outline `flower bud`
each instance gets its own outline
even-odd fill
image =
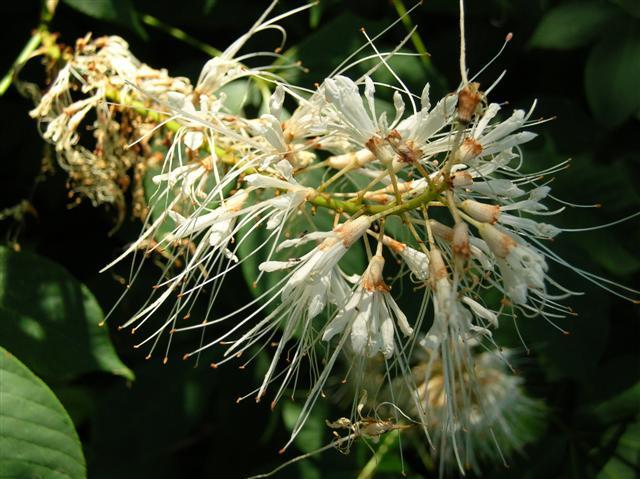
[[[245,202],[248,197],[247,191],[243,189],[240,189],[232,196],[226,200],[225,205],[225,209],[230,212],[236,212],[240,210],[243,206]]]
[[[451,183],[453,187],[458,188],[464,188],[472,186],[474,182],[471,174],[466,171],[460,171],[451,175]]]
[[[452,248],[454,254],[468,258],[470,255],[469,234],[468,230],[468,226],[465,222],[460,222],[455,225],[453,229]]]
[[[518,245],[512,237],[489,224],[484,223],[478,226],[478,230],[481,236],[495,255],[500,258],[506,258],[512,249]]]
[[[429,225],[433,234],[438,237],[447,241],[452,241],[453,237],[453,229],[435,220],[429,220]]]
[[[466,163],[468,162],[482,153],[483,149],[482,145],[479,142],[472,138],[466,138],[460,146],[455,153],[455,163]]]
[[[364,288],[369,291],[387,291],[389,290],[388,286],[384,283],[383,276],[383,272],[385,260],[382,255],[375,255],[370,261],[369,265],[363,275],[362,283]]]
[[[347,222],[339,226],[334,230],[345,247],[346,248],[350,248],[364,234],[371,224],[371,218],[368,216],[361,216],[356,219],[347,221]]]
[[[473,200],[466,200],[461,203],[461,208],[468,214],[475,219],[484,223],[488,223],[492,224],[496,223],[500,214],[500,208],[498,205],[494,205],[483,203]]]
[[[330,167],[339,170],[351,165],[352,166],[361,167],[374,160],[375,160],[375,155],[368,149],[361,149],[356,152],[352,152],[334,156],[328,157],[328,163]]]
[[[393,251],[393,252],[400,253],[404,251],[407,247],[407,245],[390,237],[385,235],[383,238],[383,244]]]
[[[448,276],[448,272],[441,253],[438,248],[433,247],[430,251],[430,263],[429,261],[430,278],[435,282]]]

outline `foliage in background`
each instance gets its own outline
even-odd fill
[[[52,463],[69,477],[85,477],[84,462],[66,414],[50,391],[27,367],[48,384],[72,418],[84,449],[90,477],[239,477],[268,470],[283,460],[276,453],[291,426],[291,404],[270,413],[266,407],[234,403],[228,396],[244,394],[254,381],[249,372],[217,371],[174,363],[144,362],[143,355],[132,351],[130,337],[112,332],[116,355],[107,330],[96,326],[103,318],[102,309],[112,305],[119,291],[118,274],[127,275],[126,269],[98,276],[96,272],[137,233],[141,224],[128,222],[113,236],[106,235],[113,226],[113,212],[83,204],[69,210],[62,172],[40,175],[44,147],[26,113],[32,106],[12,89],[0,100],[4,119],[11,118],[0,133],[5,148],[1,210],[27,198],[34,211],[16,210],[2,224],[9,246],[0,251],[0,343],[12,353],[2,352],[2,395],[9,391],[26,401],[41,398],[51,418],[36,407],[23,409],[24,421],[50,425],[67,439],[53,438],[54,450],[67,453],[68,463],[50,455],[46,435],[15,424],[9,413],[11,404],[3,398],[0,425],[2,441],[23,440],[18,434],[35,434],[27,457],[4,456],[19,449],[1,442],[0,466],[40,463],[44,468]],[[572,169],[555,179],[554,190],[573,203],[602,203],[600,210],[575,210],[566,228],[602,224],[638,210],[640,90],[635,84],[640,76],[640,10],[633,0],[570,2],[492,0],[468,4],[469,64],[474,71],[485,63],[511,30],[516,38],[484,76],[487,85],[506,67],[509,73],[492,95],[494,99],[509,98],[520,108],[539,98],[541,115],[558,119],[538,128],[541,138],[526,149],[532,170],[572,157]],[[536,440],[506,468],[485,469],[485,477],[635,478],[640,472],[638,307],[617,300],[561,270],[556,273],[560,281],[588,293],[571,303],[579,316],[564,325],[572,334],[564,337],[539,320],[519,323],[532,354],[526,355],[514,329],[505,328],[503,341],[522,352],[519,366],[531,396],[544,400],[551,418]],[[182,2],[179,11],[171,1],[64,0],[51,26],[69,44],[86,32],[118,33],[128,39],[136,55],[151,66],[167,66],[173,75],[195,76],[206,55],[165,32],[163,21],[219,48],[223,47],[260,14],[262,2],[244,2],[241,16],[236,2],[201,0]],[[362,41],[359,26],[373,32],[389,24],[397,14],[387,2],[323,2],[309,14],[288,21],[290,55],[302,59],[309,72],[295,79],[309,86],[323,78]],[[395,65],[417,90],[428,80],[440,96],[457,83],[457,9],[454,1],[434,0],[426,3],[412,16],[431,55],[427,61],[406,57]],[[640,232],[635,221],[615,227],[573,237],[570,232],[557,240],[556,250],[573,263],[631,285],[638,285]],[[338,452],[332,450],[282,472],[282,477],[369,477],[397,477],[402,465],[397,445],[388,446],[376,467],[370,468],[370,451],[362,443],[355,453],[337,460]],[[38,21],[38,5],[3,5],[15,21],[7,25],[3,67],[10,65]],[[300,452],[308,452],[332,440],[319,410],[296,444]],[[436,477],[426,450],[406,453],[402,459],[409,477]],[[251,294],[238,274],[233,294],[227,298],[230,312]],[[37,81],[42,75],[34,61],[20,75]],[[127,301],[116,314],[124,319],[138,306]],[[145,297],[150,282],[136,286]]]

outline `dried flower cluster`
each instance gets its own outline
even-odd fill
[[[345,75],[356,62],[341,67],[312,91],[286,83],[277,73],[277,66],[249,67],[246,62],[262,54],[237,55],[249,37],[273,27],[289,13],[269,18],[273,4],[259,21],[224,52],[206,63],[195,86],[138,62],[120,38],[83,39],[32,115],[48,123],[43,136],[55,144],[61,164],[69,171],[75,187],[96,202],[122,202],[121,183],[137,157],[151,158],[149,138],[166,147],[142,235],[113,263],[134,256],[134,278],[142,257],[156,250],[168,259],[146,304],[121,327],[148,331],[140,346],[161,347],[166,362],[173,336],[195,333],[200,343],[183,358],[195,358],[214,347],[223,349],[212,366],[239,360],[242,368],[263,349],[269,349],[270,361],[261,384],[252,393],[258,401],[272,389],[273,404],[297,388],[307,389],[305,402],[286,448],[300,431],[319,397],[330,394],[339,362],[346,363],[345,381],[354,398],[354,407],[339,421],[352,435],[374,438],[404,423],[424,432],[444,464],[477,468],[479,457],[498,457],[523,440],[516,423],[536,409],[535,402],[527,398],[492,336],[501,317],[538,316],[551,323],[571,312],[558,301],[573,294],[548,276],[549,261],[568,265],[545,246],[560,230],[543,220],[562,209],[550,210],[548,205],[558,203],[543,178],[566,167],[563,162],[544,171],[526,172],[520,145],[534,139],[532,111],[515,110],[501,118],[501,104],[491,102],[478,83],[466,79],[449,95],[432,102],[428,83],[418,96],[408,90],[387,63],[399,51],[379,52],[367,36],[375,64],[367,74],[354,80]],[[217,305],[228,272],[259,263],[253,275],[258,298],[229,314],[220,313]],[[253,119],[229,109],[224,86],[242,79],[271,88],[267,112]],[[93,152],[82,145],[77,126],[95,112]],[[363,407],[373,411],[388,410],[393,421],[368,418],[364,429]],[[379,68],[388,69],[398,82],[393,86],[373,80]],[[392,90],[392,110],[382,108],[376,96],[380,89]],[[496,304],[485,303],[486,290],[498,291],[502,300]],[[208,304],[205,315],[192,314],[198,299]],[[417,303],[409,315],[403,303]],[[368,399],[355,407],[364,389]],[[134,140],[144,148],[127,148]]]
[[[190,94],[192,89],[189,80],[182,78],[171,78],[165,70],[156,70],[142,63],[133,56],[124,40],[118,37],[104,37],[94,40],[88,35],[77,41],[72,55],[58,73],[47,92],[39,99],[39,103],[29,114],[40,123],[43,138],[54,145],[58,163],[68,174],[73,192],[89,199],[95,206],[104,204],[116,206],[118,214],[118,225],[123,221],[126,210],[124,194],[131,182],[129,173],[133,166],[139,168],[134,178],[138,181],[143,173],[142,169],[153,152],[144,140],[152,129],[158,128],[159,116],[140,113],[154,107],[148,96],[140,95],[135,86],[163,98],[169,90]],[[87,129],[92,131],[93,138],[80,133]],[[139,180],[133,193],[139,195]],[[130,108],[119,108],[120,103],[128,104]],[[138,214],[144,210],[138,205]]]

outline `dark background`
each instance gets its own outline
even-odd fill
[[[534,0],[467,2],[467,63],[472,73],[478,71],[499,49],[508,31],[515,35],[502,56],[478,79],[485,88],[506,68],[508,74],[491,94],[490,101],[510,102],[504,109],[529,107],[538,98],[537,116],[555,119],[535,128],[540,137],[525,146],[526,167],[535,170],[571,158],[571,167],[555,178],[553,193],[568,201],[584,204],[602,203],[599,209],[570,209],[553,221],[561,228],[593,227],[639,211],[640,135],[640,5],[633,0],[569,2]],[[159,357],[145,362],[143,352],[132,350],[131,336],[112,329],[111,338],[124,362],[136,373],[134,382],[102,373],[86,373],[63,381],[42,375],[71,414],[83,443],[90,478],[242,477],[251,473],[266,472],[284,459],[276,454],[288,435],[281,406],[271,413],[267,404],[235,403],[235,398],[252,389],[259,375],[251,369],[241,372],[232,366],[213,371],[204,364],[197,368],[177,360],[163,366]],[[587,293],[569,300],[579,316],[561,322],[572,334],[566,337],[539,318],[520,322],[532,354],[523,356],[521,369],[529,394],[545,402],[550,414],[536,441],[510,460],[511,467],[485,465],[485,477],[552,478],[632,478],[640,475],[638,419],[640,357],[638,348],[640,311],[638,306],[613,296],[566,270],[552,265],[552,275],[562,283]],[[111,308],[121,289],[113,274],[96,272],[139,232],[140,224],[130,219],[111,237],[114,212],[85,202],[70,208],[63,170],[40,176],[44,145],[27,113],[32,105],[12,88],[0,99],[1,209],[28,198],[38,215],[0,223],[4,239],[59,263],[92,291],[106,312]],[[144,23],[140,15],[147,13],[221,50],[249,27],[265,6],[264,1],[136,0],[100,20],[80,12],[93,2],[61,2],[51,27],[67,45],[86,33],[122,35],[135,55],[146,63],[195,80],[207,55]],[[289,42],[310,72],[296,77],[306,87],[318,82],[363,40],[358,28],[365,26],[372,35],[398,17],[391,2],[323,1],[321,9],[285,20]],[[401,62],[398,68],[417,93],[426,81],[432,82],[432,100],[456,87],[459,80],[458,59],[457,1],[428,0],[411,15],[431,56],[427,65],[416,58]],[[553,248],[572,264],[629,286],[640,286],[640,229],[637,217],[623,224],[593,232],[561,234]],[[0,8],[3,24],[0,66],[4,74],[38,23],[40,6],[36,1],[3,2]],[[275,477],[355,477],[371,453],[361,446],[346,458],[331,450],[301,466],[293,466]],[[251,297],[243,278],[238,274],[228,279],[227,306],[233,309]],[[298,446],[302,452],[332,439],[320,416]],[[150,284],[143,281],[110,321],[113,326],[132,313]],[[408,445],[404,459],[409,477],[434,477]],[[398,451],[389,452],[376,477],[399,476]],[[390,48],[407,33],[401,24],[379,43]],[[26,78],[43,81],[37,59],[23,71]],[[504,344],[523,350],[509,326],[505,324]],[[261,48],[276,46],[277,39],[265,34],[252,44]],[[334,418],[333,405],[328,400],[323,413]],[[278,12],[297,4],[284,1]],[[56,348],[49,343],[37,347]]]

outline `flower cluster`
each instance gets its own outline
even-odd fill
[[[79,189],[102,175],[105,179],[88,194],[97,202],[116,196],[111,185],[143,152],[125,147],[137,135],[148,149],[164,144],[162,167],[153,177],[144,231],[109,267],[131,255],[135,262],[155,251],[168,258],[146,303],[121,327],[149,331],[138,345],[148,347],[149,357],[164,340],[166,362],[174,335],[198,333],[200,345],[183,355],[186,360],[222,348],[211,364],[215,367],[248,355],[241,368],[264,350],[272,350],[262,383],[252,392],[259,401],[273,388],[273,407],[285,395],[303,387],[306,399],[287,446],[302,429],[317,400],[331,390],[339,361],[347,364],[344,380],[357,398],[365,389],[372,412],[382,404],[392,404],[398,424],[404,418],[420,426],[445,463],[477,467],[477,460],[500,439],[515,443],[514,423],[530,409],[519,379],[512,376],[493,336],[502,316],[538,316],[552,323],[572,311],[558,301],[572,293],[548,276],[549,260],[566,265],[544,245],[561,230],[541,220],[560,211],[548,209],[555,200],[543,178],[566,167],[564,163],[542,171],[527,171],[520,146],[533,139],[533,107],[501,116],[501,104],[491,102],[478,83],[466,79],[451,93],[432,103],[428,84],[415,96],[396,75],[396,86],[375,82],[377,68],[390,69],[387,60],[397,52],[379,52],[367,36],[376,64],[368,74],[353,80],[343,68],[311,90],[292,85],[279,75],[277,65],[247,67],[260,53],[238,56],[246,41],[258,32],[273,28],[289,13],[269,18],[273,4],[245,35],[205,65],[196,86],[143,65],[130,54],[123,40],[113,37],[81,42],[32,115],[47,123],[43,136],[55,144],[60,159]],[[218,306],[226,275],[238,268],[251,271],[256,299],[229,314]],[[249,117],[229,104],[225,87],[237,81],[270,92],[260,117]],[[94,152],[80,145],[77,127],[91,109],[97,113]],[[497,291],[500,301],[488,304],[484,291]],[[194,315],[194,306],[204,298],[207,313]],[[391,92],[392,104],[380,102],[379,93]],[[71,98],[76,89],[86,96],[79,101]],[[281,69],[294,66],[278,59]]]
[[[145,164],[139,159],[152,155],[151,149],[145,140],[153,129],[157,128],[159,118],[143,114],[152,104],[147,97],[141,96],[136,87],[163,97],[172,92],[190,93],[192,88],[187,78],[172,78],[163,70],[156,70],[142,63],[132,55],[126,42],[118,37],[104,37],[93,40],[90,34],[76,42],[75,49],[58,72],[48,91],[41,98],[30,114],[41,125],[43,138],[54,145],[59,165],[68,173],[73,191],[82,197],[86,197],[95,205],[114,205],[118,210],[118,225],[122,222],[126,210],[124,194],[130,183],[129,170],[134,166],[139,167]],[[92,130],[92,140],[82,134],[86,128]],[[115,103],[126,103],[129,108],[121,108]],[[138,180],[142,172],[138,170]]]

